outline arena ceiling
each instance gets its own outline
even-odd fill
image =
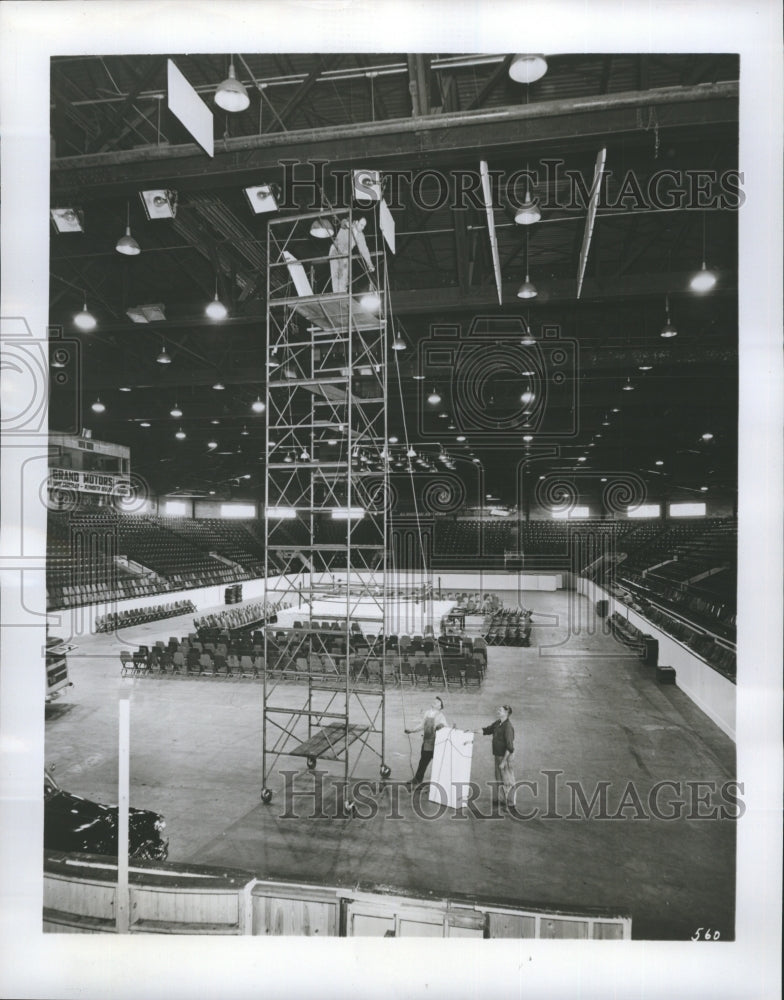
[[[214,113],[214,156],[209,158],[167,108],[167,56],[66,56],[51,59],[51,208],[72,208],[82,222],[82,232],[52,232],[50,302],[53,347],[71,344],[66,369],[52,374],[51,430],[91,429],[95,437],[131,446],[132,466],[156,491],[262,498],[264,477],[264,419],[249,408],[265,384],[266,215],[251,212],[243,188],[264,183],[280,185],[284,214],[313,209],[315,196],[336,207],[348,205],[347,172],[361,167],[382,171],[396,227],[398,252],[388,262],[393,322],[408,346],[391,359],[400,374],[389,394],[390,430],[402,437],[402,414],[426,408],[422,394],[436,383],[447,410],[438,446],[456,457],[458,470],[478,457],[489,491],[514,503],[516,461],[528,453],[544,471],[553,466],[579,469],[586,483],[609,470],[633,471],[651,483],[651,493],[685,500],[707,488],[727,496],[735,492],[737,450],[737,210],[743,195],[738,169],[738,59],[730,55],[565,55],[548,57],[548,73],[528,86],[511,80],[509,54],[234,54],[235,73],[251,95],[248,110],[228,114],[212,103],[217,84],[227,76],[230,55],[174,55],[169,57]],[[564,433],[542,447],[537,432],[472,441],[472,428],[454,424],[459,378],[446,369],[424,382],[412,378],[435,327],[457,328],[466,337],[477,320],[490,320],[517,344],[522,320],[540,341],[546,329],[569,345],[562,390],[553,397],[549,417]],[[498,303],[486,216],[475,191],[480,159],[492,170],[503,304]],[[607,165],[580,296],[577,278],[595,159],[604,147]],[[491,424],[517,407],[524,377],[501,371],[484,399]],[[522,170],[531,170],[543,218],[531,226],[516,225],[513,212],[524,192]],[[155,189],[177,192],[174,218],[148,220],[139,192]],[[698,295],[689,284],[704,259],[718,278],[712,291]],[[132,322],[127,309],[161,302],[166,319]],[[114,250],[128,223],[143,252],[130,258]],[[72,323],[86,298],[98,326],[87,334]],[[215,323],[203,313],[217,289],[229,318]],[[526,264],[539,296],[523,301],[516,294],[525,275]],[[667,302],[676,337],[662,338]],[[156,362],[164,344],[173,363]],[[184,412],[181,420],[169,416],[175,401]],[[98,415],[90,408],[98,397],[106,408]]]

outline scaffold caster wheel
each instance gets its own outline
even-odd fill
[[[306,760],[307,768],[310,770],[314,770],[317,765],[317,759],[314,755],[309,755]]]
[[[382,779],[387,779],[391,776],[391,771],[390,767],[383,763],[380,767],[380,775]]]
[[[269,804],[272,799],[272,793],[271,789],[267,787],[263,787],[261,791],[261,799],[265,804]]]

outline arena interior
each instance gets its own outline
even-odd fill
[[[730,54],[291,54],[53,56],[51,63],[50,398],[46,530],[50,663],[65,655],[68,681],[46,703],[46,760],[61,788],[100,803],[118,802],[118,769],[129,759],[129,803],[165,816],[168,861],[131,859],[130,888],[117,889],[114,861],[45,850],[44,925],[47,931],[166,933],[691,939],[698,927],[734,940],[736,903],[736,688],[738,295],[738,57]],[[423,736],[416,728],[437,697],[443,701],[453,772],[470,774],[471,794],[454,809],[429,782],[412,788]],[[515,791],[500,807],[489,728],[500,705],[512,708]],[[117,747],[120,703],[129,705],[129,757]],[[220,899],[203,886],[218,878]]]

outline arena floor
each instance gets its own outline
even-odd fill
[[[724,940],[733,939],[735,904],[735,822],[731,819],[694,819],[687,815],[709,813],[710,804],[687,804],[679,818],[658,818],[649,805],[656,782],[673,781],[658,798],[659,817],[678,810],[669,803],[689,798],[686,782],[712,782],[715,789],[735,777],[735,746],[677,687],[657,685],[654,673],[599,629],[574,631],[568,626],[586,599],[567,592],[524,593],[524,603],[536,610],[531,649],[490,647],[487,676],[481,690],[442,692],[448,722],[468,730],[490,723],[500,702],[511,703],[517,737],[516,778],[533,783],[518,792],[517,814],[491,812],[493,766],[489,738],[476,738],[471,778],[480,786],[474,814],[439,813],[422,792],[415,800],[404,787],[418,761],[420,736],[406,736],[403,729],[416,723],[436,692],[409,687],[387,691],[386,756],[393,782],[362,808],[366,818],[341,819],[329,794],[320,815],[313,816],[313,780],[298,757],[281,761],[280,769],[303,771],[292,783],[297,795],[287,803],[281,776],[271,804],[261,804],[261,682],[248,680],[142,678],[131,682],[131,803],[161,811],[167,818],[171,860],[236,866],[263,876],[389,887],[403,891],[470,894],[559,907],[609,907],[632,913],[634,938],[688,940],[701,925],[719,929]],[[192,631],[190,616],[136,627],[121,636],[78,637],[69,661],[74,688],[46,709],[46,759],[63,787],[98,801],[116,802],[119,650]],[[583,818],[567,782],[578,782],[587,799],[605,782],[608,818]],[[304,702],[304,688],[291,683],[278,690],[294,706]],[[360,760],[355,776],[378,780],[378,761]],[[338,766],[324,766],[337,778]]]

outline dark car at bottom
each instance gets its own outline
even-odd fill
[[[57,851],[87,853],[118,857],[118,807],[94,802],[61,789],[49,770],[44,771],[44,848]],[[168,855],[168,839],[163,836],[165,821],[161,815],[152,811],[129,807],[129,857],[136,860],[165,861]]]

